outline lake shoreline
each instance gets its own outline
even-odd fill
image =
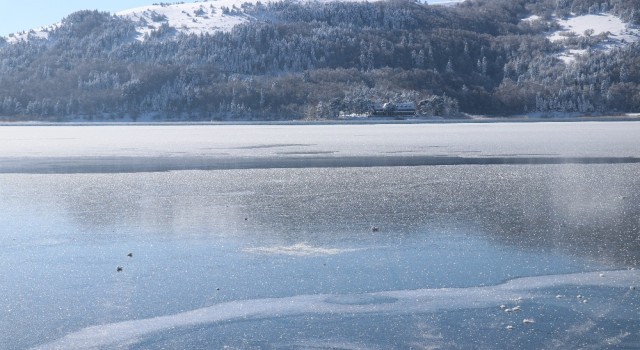
[[[235,121],[126,121],[111,121],[107,120],[91,121],[63,121],[59,122],[37,121],[8,121],[0,119],[0,127],[9,126],[120,126],[160,126],[235,125],[366,125],[389,124],[460,124],[493,123],[546,123],[569,122],[619,122],[640,121],[640,116],[612,116],[554,117],[550,118],[540,117],[477,117],[453,119],[438,119],[416,118],[403,119],[387,118],[362,118],[319,120],[284,120],[262,121],[241,120]]]

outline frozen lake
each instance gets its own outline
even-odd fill
[[[0,295],[0,348],[5,349],[236,349],[269,349],[630,348],[640,347],[640,290],[640,271],[640,122],[586,122],[578,123],[540,123],[340,125],[0,126]]]

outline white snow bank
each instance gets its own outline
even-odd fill
[[[483,287],[436,289],[405,290],[342,296],[322,295],[305,295],[283,298],[245,300],[229,302],[182,313],[145,319],[127,321],[89,327],[68,335],[54,342],[40,346],[34,349],[59,349],[118,348],[133,344],[154,333],[184,327],[224,322],[242,321],[316,314],[347,314],[351,316],[356,314],[383,313],[405,314],[490,307],[520,299],[555,299],[554,295],[543,295],[541,289],[572,285],[594,287],[618,287],[627,288],[640,280],[640,272],[632,270],[597,272],[520,278],[512,280],[500,285]],[[583,312],[587,313],[598,311],[584,307]]]

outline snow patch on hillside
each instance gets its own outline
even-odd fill
[[[540,16],[536,15],[532,15],[528,17],[521,20],[521,21],[526,22],[532,22],[537,21],[543,19]]]
[[[196,2],[145,6],[123,11],[116,14],[139,23],[137,30],[139,34],[138,40],[144,40],[146,35],[149,35],[165,24],[173,28],[180,33],[196,35],[221,31],[229,31],[237,25],[257,19],[247,13],[249,9],[259,3],[267,4],[272,1],[248,0],[204,0]],[[333,0],[308,0],[310,2],[329,2]],[[343,0],[341,1],[358,2],[367,0]],[[303,3],[307,0],[298,0]],[[449,2],[458,2],[454,0]]]
[[[449,6],[453,6],[464,1],[465,0],[427,0],[425,1],[421,1],[428,4],[429,5],[436,5]]]
[[[571,33],[582,37],[587,36],[587,31],[590,31],[589,35],[593,36],[603,34],[608,34],[612,41],[623,41],[632,42],[638,40],[639,32],[637,28],[633,28],[625,23],[619,18],[611,14],[590,14],[557,20],[557,22],[563,29],[553,33],[548,37],[552,41],[558,41],[566,39],[567,35],[571,36]]]
[[[265,4],[272,2],[268,0],[205,0],[195,2],[145,6],[123,11],[115,14],[137,22],[138,40],[144,40],[146,36],[157,30],[164,24],[174,28],[177,32],[187,34],[198,34],[213,33],[219,31],[230,31],[234,26],[257,19],[247,13],[247,9],[260,3]],[[425,2],[434,5],[452,5],[460,2],[463,0],[433,0]],[[297,0],[301,2],[331,2],[336,0]],[[368,0],[340,0],[350,2],[359,2]]]
[[[557,19],[556,21],[561,29],[548,35],[548,39],[553,42],[562,42],[570,39],[602,36],[602,39],[594,49],[603,50],[607,50],[640,40],[640,30],[636,27],[622,21],[620,18],[608,13],[602,13],[600,14],[591,14],[571,17],[566,19]],[[570,63],[574,61],[577,56],[584,54],[586,50],[569,48],[561,54],[558,57],[566,63]]]
[[[145,36],[158,29],[161,25],[166,24],[179,32],[187,34],[197,34],[212,33],[218,31],[229,31],[235,26],[253,19],[245,13],[242,3],[247,4],[255,4],[258,0],[247,0],[241,2],[237,0],[215,0],[201,2],[164,5],[155,5],[136,8],[120,12],[115,15],[130,19],[138,23],[137,29],[139,33],[138,40],[144,40]]]
[[[49,33],[58,27],[60,23],[52,25],[38,28],[27,31],[24,31],[16,33],[9,34],[7,38],[7,43],[13,44],[24,41],[25,42],[30,40],[39,39],[49,39]]]

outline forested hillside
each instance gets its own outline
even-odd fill
[[[629,42],[603,50],[603,44],[611,40],[608,35],[572,34],[562,42],[548,40],[548,34],[558,29],[554,19],[589,13],[610,13],[633,25],[640,25],[640,3],[636,0],[470,0],[453,7],[435,6],[397,0],[377,2],[302,2],[245,3],[226,10],[226,16],[250,16],[252,20],[224,32],[186,35],[157,18],[157,28],[140,41],[133,20],[95,11],[81,11],[70,15],[44,39],[32,38],[15,42],[0,37],[0,116],[12,120],[66,120],[80,117],[90,120],[153,117],[162,120],[217,120],[335,118],[342,114],[367,114],[375,103],[415,102],[419,115],[453,117],[469,114],[508,115],[527,113],[575,112],[582,114],[604,114],[640,111],[640,43]],[[569,48],[585,52],[569,63],[558,56]]]

